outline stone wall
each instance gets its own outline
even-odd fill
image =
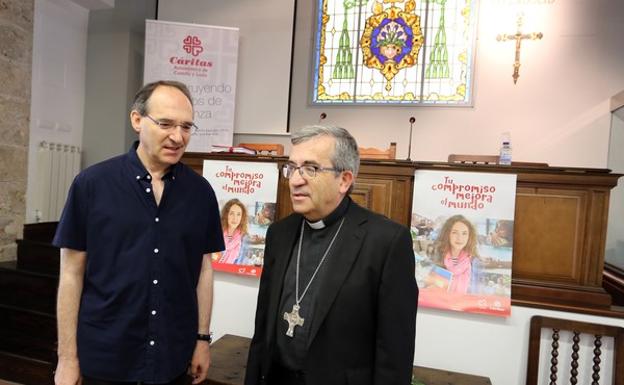
[[[25,213],[25,201],[27,178],[27,162],[30,104],[32,44],[33,38],[33,16],[34,0],[0,0],[0,261],[15,259],[16,255],[15,239],[22,236]]]

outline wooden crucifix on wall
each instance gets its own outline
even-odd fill
[[[513,63],[514,71],[512,77],[515,85],[519,77],[520,61],[520,57],[521,43],[523,39],[537,40],[542,39],[543,35],[541,32],[526,33],[522,33],[523,17],[520,13],[517,20],[517,30],[515,34],[499,34],[497,37],[497,41],[503,41],[515,40],[516,44],[515,56],[514,65]]]

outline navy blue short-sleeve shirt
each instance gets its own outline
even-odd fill
[[[74,179],[53,243],[58,247],[86,251],[87,261],[78,319],[77,340],[81,371],[86,376],[105,380],[156,383],[168,382],[185,371],[192,357],[198,330],[198,313],[196,289],[204,254],[224,250],[224,245],[217,202],[213,189],[205,179],[181,163],[175,164],[163,178],[165,185],[160,204],[156,205],[151,184],[151,177],[136,155],[137,141],[128,153],[89,167]]]

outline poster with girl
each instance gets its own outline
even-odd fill
[[[266,231],[268,227],[275,219],[278,182],[278,164],[261,162],[238,162],[214,160],[204,160],[203,175],[211,184],[215,192],[219,205],[224,241],[226,248],[223,252],[213,254],[213,270],[259,277],[262,271]]]
[[[411,227],[416,266],[416,278],[420,289],[419,306],[508,317],[511,310],[511,272],[513,248],[513,235],[516,183],[516,175],[504,174],[418,170],[415,174]]]

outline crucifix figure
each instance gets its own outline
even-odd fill
[[[286,332],[286,336],[293,337],[294,335],[294,330],[295,326],[303,326],[304,322],[304,318],[300,317],[299,310],[300,306],[297,304],[293,304],[293,307],[290,313],[285,312],[282,318],[288,322],[288,328]]]
[[[522,33],[521,28],[523,23],[522,20],[522,14],[519,14],[517,22],[517,32],[514,34],[499,34],[497,37],[497,41],[504,41],[515,40],[516,44],[514,67],[513,77],[514,83],[516,85],[519,76],[520,60],[521,41],[524,39],[537,40],[542,39],[543,35],[541,32],[537,32],[525,34]]]

